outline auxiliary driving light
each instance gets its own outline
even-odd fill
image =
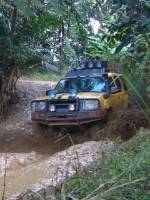
[[[88,64],[88,68],[93,68],[93,62],[91,60]]]
[[[69,111],[74,111],[75,109],[75,105],[74,104],[70,104],[69,107]]]
[[[102,68],[102,62],[100,60],[96,62],[96,67],[98,68]]]
[[[50,112],[55,112],[56,109],[54,105],[50,105],[49,108]]]

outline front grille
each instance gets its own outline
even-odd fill
[[[49,105],[54,105],[56,110],[56,112],[62,113],[67,112],[75,112],[73,111],[69,111],[69,105],[74,104],[75,106],[75,111],[76,111],[78,106],[77,105],[77,100],[54,100],[52,101],[51,102],[50,100]]]

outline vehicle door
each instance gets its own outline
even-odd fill
[[[110,91],[109,104],[112,110],[118,110],[122,108],[123,108],[124,102],[124,90],[121,82],[119,78],[119,76],[115,76],[113,77],[109,77],[109,81],[110,85],[109,84],[110,88]]]
[[[129,97],[127,85],[125,81],[125,80],[121,74],[119,77],[119,78],[121,82],[123,89],[122,97],[123,99],[122,104],[124,105],[121,105],[125,108],[127,108],[129,103]]]

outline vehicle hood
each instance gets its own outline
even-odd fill
[[[97,99],[101,97],[102,95],[102,93],[90,92],[80,92],[82,93],[78,93],[75,98],[84,99]],[[52,99],[64,99],[66,100],[67,98],[68,100],[71,95],[67,93],[62,93],[60,94],[56,94],[54,98]],[[51,100],[52,98],[48,96],[42,96],[44,97],[40,97],[35,100]]]

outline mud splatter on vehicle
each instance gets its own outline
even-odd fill
[[[83,62],[80,68],[70,71],[61,79],[53,90],[49,90],[46,92],[46,96],[39,97],[32,101],[31,105],[33,128],[33,133],[36,135],[44,134],[44,133],[50,126],[52,133],[63,128],[68,130],[73,129],[76,127],[80,128],[81,130],[86,128],[86,126],[93,126],[93,123],[97,123],[97,127],[100,124],[101,120],[105,119],[108,114],[112,111],[116,112],[118,110],[122,109],[127,108],[129,100],[128,90],[122,75],[116,72],[109,70],[107,66],[107,62],[99,60],[92,61]],[[47,131],[50,132],[50,129]]]

